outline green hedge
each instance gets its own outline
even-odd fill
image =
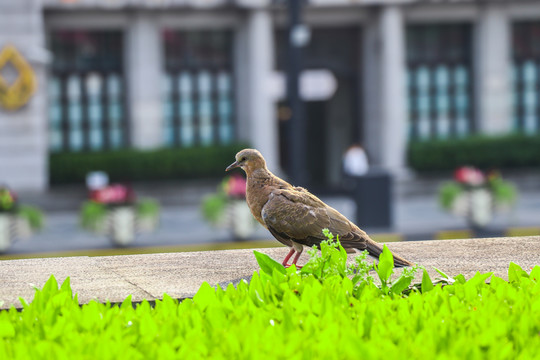
[[[80,306],[67,278],[60,287],[53,276],[41,290],[36,290],[32,303],[21,299],[23,309],[19,312],[13,307],[7,311],[0,311],[0,359],[296,359],[537,359],[540,352],[540,267],[536,266],[528,273],[514,263],[510,263],[507,281],[490,273],[476,275],[467,281],[462,274],[452,279],[440,272],[447,280],[434,285],[424,268],[421,286],[408,287],[408,283],[400,284],[401,276],[391,283],[391,287],[377,286],[372,278],[365,277],[366,263],[357,268],[364,278],[358,282],[345,274],[347,255],[344,249],[325,252],[324,247],[320,258],[312,256],[310,260],[312,272],[291,267],[287,269],[263,254],[255,253],[261,269],[248,283],[241,280],[236,287],[231,284],[224,288],[203,283],[194,297],[180,302],[165,294],[152,307],[148,300],[134,306],[129,295],[120,306],[93,301]],[[375,269],[379,277],[391,276],[390,252]]]
[[[175,179],[209,178],[223,176],[225,167],[234,161],[234,155],[247,145],[236,143],[231,145],[221,146],[182,148],[172,148],[153,150],[140,150],[130,149],[102,152],[62,153],[52,154],[50,158],[50,182],[54,184],[77,183],[84,182],[87,172],[101,170],[107,172],[112,181],[162,180]]]
[[[463,139],[439,140],[416,142],[410,142],[408,150],[408,163],[411,168],[420,172],[433,171],[452,170],[459,166],[470,165],[485,169],[494,168],[519,168],[540,166],[540,136],[529,136],[515,134],[495,137],[476,136]]]

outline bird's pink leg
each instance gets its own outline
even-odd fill
[[[301,265],[297,265],[297,262],[302,252],[303,251],[297,251],[297,253],[294,258],[292,262],[296,267],[296,268],[301,269],[302,267]]]
[[[287,263],[293,254],[294,254],[295,250],[292,246],[289,252],[285,258],[282,263],[283,266],[287,267],[291,266],[287,264]]]

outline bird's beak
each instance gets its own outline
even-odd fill
[[[225,171],[229,171],[235,168],[239,167],[239,164],[236,160],[235,162],[228,166]]]

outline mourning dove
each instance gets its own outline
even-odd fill
[[[326,240],[322,230],[326,228],[334,235],[338,235],[341,245],[346,249],[367,250],[370,255],[378,258],[382,251],[382,246],[375,242],[361,229],[336,210],[302,187],[295,187],[271,173],[267,168],[265,160],[259,151],[254,149],[244,149],[236,154],[235,162],[226,168],[226,171],[239,167],[244,170],[247,176],[246,195],[247,204],[256,220],[269,230],[272,235],[283,244],[291,248],[289,252],[283,261],[283,266],[290,266],[288,262],[292,255],[297,252],[291,264],[296,264],[303,250],[303,246],[319,246],[322,240]],[[412,266],[412,263],[394,254],[394,263],[396,267]]]

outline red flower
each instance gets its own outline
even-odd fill
[[[91,191],[90,196],[91,200],[99,203],[106,204],[117,204],[130,203],[134,201],[135,199],[134,193],[132,189],[124,185],[118,184],[114,184],[109,186],[95,190]]]
[[[482,185],[485,181],[485,175],[479,170],[473,167],[469,167],[465,166],[460,168],[455,171],[454,177],[456,181],[467,185],[476,186]]]
[[[246,179],[239,175],[233,175],[225,182],[224,186],[224,190],[227,195],[231,197],[240,198],[244,198],[246,193]]]

